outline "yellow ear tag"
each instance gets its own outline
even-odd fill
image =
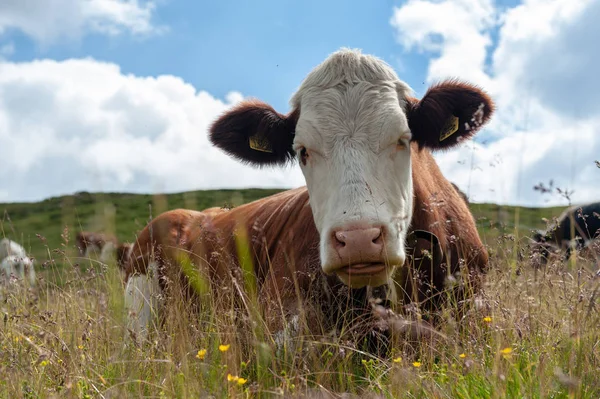
[[[272,147],[271,144],[264,136],[260,135],[249,136],[249,147],[257,151],[265,152],[269,153],[273,153]]]
[[[444,126],[441,131],[439,141],[442,141],[446,139],[452,135],[458,130],[459,124],[459,118],[453,115],[453,116],[449,118]]]

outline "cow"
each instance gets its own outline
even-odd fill
[[[261,309],[281,309],[285,320],[296,320],[303,306],[320,310],[323,316],[306,328],[317,332],[321,326],[335,326],[349,314],[357,321],[367,314],[371,298],[389,306],[399,303],[437,310],[444,302],[445,285],[463,276],[469,284],[448,284],[459,294],[477,291],[488,264],[488,255],[467,204],[441,172],[431,152],[451,149],[474,135],[489,121],[495,106],[488,94],[475,85],[451,78],[431,86],[420,100],[412,96],[412,91],[383,60],[357,50],[343,49],[336,51],[309,73],[291,99],[291,111],[284,115],[257,99],[241,101],[214,121],[208,134],[212,144],[233,158],[256,167],[299,165],[307,186],[289,190],[228,210],[210,209],[205,212],[179,209],[160,214],[139,233],[125,267],[126,297],[130,328],[139,339],[145,337],[152,307],[157,305],[152,292],[166,292],[175,275],[185,282],[189,266],[205,275],[216,293],[225,290],[251,260]],[[249,255],[240,259],[238,237],[247,237]],[[275,316],[267,322],[277,332],[283,327]],[[266,318],[279,312],[267,311]],[[318,319],[308,316],[308,323]]]
[[[103,262],[107,261],[111,254],[115,251],[119,244],[117,239],[112,235],[101,233],[88,232],[84,231],[79,231],[76,236],[76,243],[80,256],[84,257],[88,257],[95,252]]]
[[[28,282],[31,287],[34,287],[36,283],[36,278],[34,265],[34,261],[27,254],[26,250],[20,245],[14,241],[6,238],[0,240],[0,278],[4,286],[13,281]]]
[[[538,252],[541,255],[540,260],[541,265],[545,265],[551,252],[562,252],[562,257],[563,261],[569,259],[573,249],[580,250],[587,247],[593,241],[600,238],[600,202],[591,202],[581,205],[571,206],[565,209],[550,225],[546,230],[539,230],[534,233],[531,239],[531,246],[534,252]]]
[[[12,255],[20,257],[26,257],[27,254],[24,248],[16,242],[11,240],[7,238],[3,238],[0,242],[0,260]]]
[[[26,256],[24,257],[13,255],[11,255],[4,258],[0,261],[0,278],[2,278],[5,285],[14,279],[21,281],[25,281],[32,287],[34,287],[36,283],[36,277],[33,260]]]

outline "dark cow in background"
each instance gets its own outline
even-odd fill
[[[448,80],[430,87],[421,100],[412,97],[410,89],[385,62],[349,49],[331,55],[308,75],[292,99],[290,114],[283,115],[259,100],[244,101],[221,116],[211,127],[210,138],[213,144],[237,159],[255,166],[275,166],[297,161],[306,180],[306,187],[290,190],[228,210],[212,208],[203,212],[179,209],[158,215],[139,235],[126,264],[126,300],[131,330],[143,337],[155,302],[152,294],[168,289],[174,277],[186,283],[186,270],[193,269],[208,277],[214,294],[239,293],[232,281],[240,278],[241,263],[235,236],[246,236],[260,303],[271,331],[281,331],[281,316],[295,321],[304,307],[319,309],[323,318],[306,317],[308,331],[319,333],[320,326],[333,327],[350,314],[355,322],[370,313],[368,298],[378,297],[388,304],[412,304],[434,309],[443,304],[445,296],[441,294],[450,275],[475,284],[470,287],[477,291],[481,274],[487,268],[488,256],[466,202],[443,175],[430,151],[450,149],[474,135],[489,119],[493,111],[493,102],[482,90],[468,83]],[[457,291],[465,286],[455,283]]]
[[[568,207],[550,226],[546,231],[537,231],[532,238],[533,243],[532,248],[540,253],[541,257],[541,263],[545,264],[551,252],[559,251],[564,253],[563,261],[569,258],[573,249],[580,250],[586,247],[593,241],[600,238],[600,202],[594,202],[581,205]]]

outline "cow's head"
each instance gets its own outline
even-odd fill
[[[431,87],[420,101],[410,97],[410,87],[400,80],[392,69],[380,59],[351,50],[343,49],[333,54],[309,74],[291,100],[292,111],[284,116],[265,103],[255,100],[242,102],[220,117],[210,128],[211,142],[235,158],[256,166],[283,165],[289,161],[298,162],[306,181],[315,223],[320,235],[320,253],[322,268],[325,273],[336,273],[344,283],[354,288],[384,285],[396,268],[405,262],[405,237],[412,217],[413,195],[411,151],[424,148],[435,150],[447,149],[472,136],[487,122],[493,111],[493,104],[490,98],[475,86],[453,80],[446,81]]]

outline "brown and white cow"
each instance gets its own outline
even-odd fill
[[[103,261],[107,260],[109,255],[115,251],[118,245],[118,241],[116,237],[112,235],[102,233],[98,233],[83,231],[79,231],[76,236],[76,243],[80,256],[85,257],[89,257],[92,253],[96,253]]]
[[[364,297],[368,291],[385,287],[404,303],[415,302],[434,303],[449,274],[468,271],[469,279],[487,268],[488,256],[466,202],[442,174],[430,151],[450,149],[474,135],[491,117],[494,106],[489,96],[476,86],[455,80],[444,81],[429,88],[421,100],[412,97],[410,89],[384,61],[354,50],[343,49],[331,55],[308,75],[291,100],[291,111],[285,116],[259,100],[244,101],[221,116],[209,129],[212,143],[233,157],[254,166],[282,166],[289,162],[299,164],[307,186],[290,190],[228,210],[213,209],[202,212],[179,209],[161,214],[140,233],[126,268],[126,300],[135,333],[142,332],[149,320],[151,301],[148,294],[165,288],[165,270],[177,270],[183,253],[198,271],[207,274],[216,289],[241,269],[234,236],[241,230],[248,237],[260,299],[265,309],[282,306],[287,314],[297,313],[298,297],[323,309],[326,321],[335,326],[348,298]],[[435,260],[419,267],[410,251],[428,247]]]

